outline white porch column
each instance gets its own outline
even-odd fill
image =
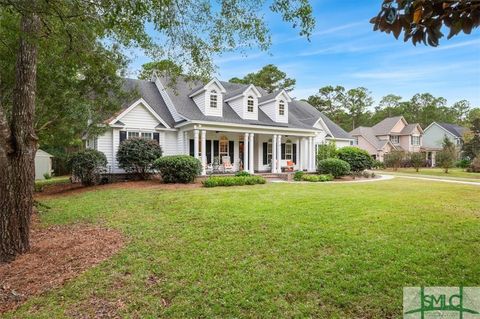
[[[202,171],[202,175],[206,175],[206,167],[207,163],[206,152],[206,130],[202,130],[201,133],[201,153]]]
[[[435,167],[436,165],[436,151],[432,151],[432,156],[431,154],[432,158],[431,159],[432,163],[432,167]]]
[[[254,133],[250,133],[249,136],[249,171],[252,175],[254,172]]]
[[[243,157],[243,170],[245,171],[249,171],[249,133],[245,133],[244,136]]]
[[[300,138],[297,138],[296,141],[296,164],[295,162],[296,168],[297,170],[301,170],[301,166],[300,151]]]
[[[281,135],[278,135],[277,138],[277,169],[277,173],[281,173]]]
[[[198,159],[199,159],[199,133],[198,129],[194,129],[194,157]]]
[[[308,142],[307,140],[308,145],[307,152],[308,160],[308,164],[307,169],[308,171],[312,171],[312,138],[310,137],[308,137]]]
[[[315,171],[316,171],[316,148],[315,137],[312,137],[312,170]]]
[[[276,153],[277,135],[273,135],[272,138],[272,152],[271,167],[271,171],[272,173],[276,173]]]
[[[184,143],[183,154],[188,155],[189,153],[189,145],[188,132],[184,132],[183,135],[184,133],[184,141],[183,139]]]

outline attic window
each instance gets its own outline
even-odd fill
[[[247,99],[247,111],[250,112],[254,112],[254,100],[252,96],[249,96]]]
[[[285,104],[283,100],[280,100],[279,103],[279,114],[280,116],[284,116],[285,114]]]
[[[210,94],[210,107],[213,108],[217,108],[218,101],[217,98],[218,98],[217,93],[215,90],[212,90]]]

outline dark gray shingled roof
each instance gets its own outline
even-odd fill
[[[209,116],[205,116],[189,96],[193,91],[201,88],[204,83],[197,81],[186,81],[181,76],[172,81],[164,77],[159,79],[165,88],[177,111],[180,115],[190,120],[199,120],[217,122],[271,126],[291,128],[312,129],[314,125],[321,117],[335,138],[344,138],[351,139],[351,136],[322,113],[305,101],[300,101],[294,100],[289,103],[289,123],[280,123],[272,121],[260,108],[258,114],[258,120],[243,120],[227,103],[223,103],[223,117]],[[136,90],[134,94],[135,99],[125,104],[124,108],[128,107],[132,103],[141,97],[154,109],[154,111],[172,127],[176,124],[157,88],[154,82],[141,80],[129,79],[125,79],[125,90],[130,91]],[[250,85],[219,81],[227,92],[225,96],[233,96],[232,93],[237,94],[245,89]],[[273,96],[279,92],[270,94],[261,87],[256,86],[262,97],[269,96]]]
[[[142,80],[134,79],[130,79],[126,78],[123,85],[123,89],[128,92],[131,92],[133,99],[131,99],[122,105],[122,108],[125,109],[129,107],[132,103],[136,101],[140,98],[143,98],[154,111],[171,127],[175,126],[175,122],[159,92],[154,82]]]
[[[462,138],[462,137],[464,133],[467,129],[464,127],[459,126],[454,124],[446,123],[436,123],[457,137]]]

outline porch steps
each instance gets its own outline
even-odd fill
[[[268,180],[270,180],[279,179],[288,181],[293,180],[293,173],[256,173],[256,175],[259,175],[263,177]]]

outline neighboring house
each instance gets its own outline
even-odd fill
[[[421,152],[423,131],[418,123],[408,124],[403,116],[398,116],[385,119],[371,127],[359,127],[350,132],[350,134],[355,140],[354,144],[370,153],[372,157],[380,161],[383,161],[385,155],[393,150],[402,150],[406,152]]]
[[[189,154],[201,159],[204,175],[214,162],[230,161],[234,171],[245,170],[252,172],[279,172],[288,164],[294,163],[294,168],[300,170],[314,171],[316,166],[315,159],[315,146],[333,140],[339,145],[350,145],[353,141],[350,135],[306,102],[292,99],[286,91],[280,90],[269,94],[261,88],[252,85],[236,84],[213,79],[207,83],[187,81],[182,77],[172,80],[155,76],[152,81],[125,79],[125,89],[134,92],[135,99],[124,104],[121,110],[104,123],[109,127],[104,134],[95,138],[87,138],[86,143],[87,147],[97,149],[106,155],[110,172],[121,173],[116,157],[119,144],[124,140],[133,137],[140,137],[158,140],[165,155]]]
[[[45,179],[43,175],[47,173],[51,175],[52,173],[52,161],[51,159],[53,156],[46,152],[40,149],[38,149],[36,153],[34,163],[35,161],[35,178],[36,180],[40,180]]]
[[[433,122],[424,130],[423,143],[423,149],[426,153],[426,158],[429,164],[434,168],[435,164],[436,153],[441,150],[442,150],[443,146],[442,144],[445,137],[451,140],[454,145],[460,150],[463,143],[463,135],[468,129],[454,124]]]

